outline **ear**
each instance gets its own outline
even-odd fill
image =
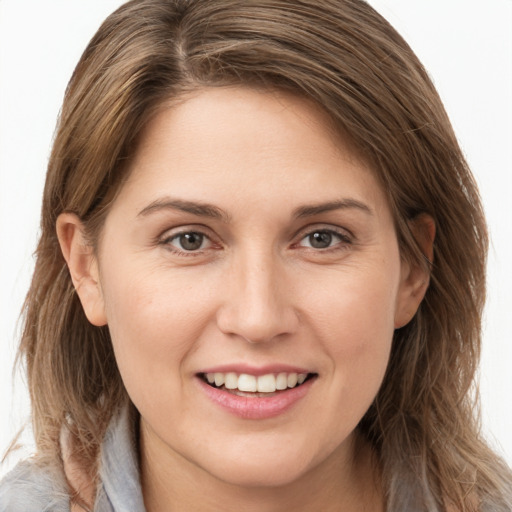
[[[85,313],[91,324],[98,326],[106,325],[107,321],[105,313],[105,306],[99,280],[98,264],[92,247],[86,240],[83,224],[77,215],[69,213],[63,213],[57,219],[56,228],[61,250],[70,272],[71,278]]]
[[[402,327],[411,321],[424,297],[429,285],[430,279],[430,267],[433,262],[433,246],[436,229],[434,220],[430,215],[424,214],[420,214],[409,222],[409,226],[423,254],[428,261],[428,269],[424,264],[402,260],[401,265],[401,280],[395,312],[395,329]]]

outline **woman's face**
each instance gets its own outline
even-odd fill
[[[394,328],[405,324],[413,315],[419,301],[410,266],[401,261],[393,220],[382,188],[366,165],[331,131],[325,115],[307,101],[284,93],[260,92],[242,88],[203,89],[179,105],[163,110],[146,126],[127,179],[107,218],[91,273],[97,292],[79,292],[89,319],[96,324],[108,323],[119,369],[129,395],[141,414],[143,448],[179,466],[239,485],[284,485],[311,471],[350,458],[355,427],[373,401],[386,371]]]

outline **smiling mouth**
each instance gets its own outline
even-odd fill
[[[240,396],[259,397],[269,397],[285,391],[299,387],[306,382],[317,376],[315,373],[293,373],[295,372],[273,374],[273,373],[257,376],[242,373],[238,374],[233,372],[223,373],[217,372],[215,373],[205,373],[199,374],[200,378],[209,385],[214,388],[226,391],[232,394]]]

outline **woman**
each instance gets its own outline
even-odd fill
[[[192,1],[144,0],[127,3],[106,20],[83,54],[68,88],[48,170],[36,267],[26,306],[25,328],[20,350],[27,363],[38,457],[12,471],[0,488],[2,510],[202,510],[384,510],[401,511],[510,510],[511,472],[478,436],[470,392],[478,357],[487,235],[477,192],[440,101],[420,63],[400,36],[363,1]]]

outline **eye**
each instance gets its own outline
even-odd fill
[[[327,249],[340,244],[349,244],[350,240],[347,236],[336,232],[332,230],[316,230],[311,232],[301,239],[298,245],[303,247],[307,247],[315,249]]]
[[[192,232],[183,232],[168,238],[163,242],[180,251],[187,252],[193,252],[208,248],[211,244],[211,242],[207,236],[202,233],[190,231]]]

